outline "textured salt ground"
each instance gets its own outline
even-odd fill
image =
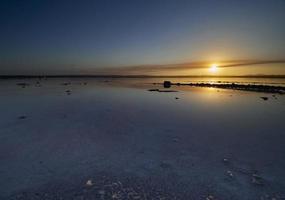
[[[60,84],[64,81],[45,81],[40,88],[31,86],[24,88],[17,87],[15,82],[10,81],[1,85],[0,142],[0,195],[1,199],[148,199],[261,199],[284,198],[285,185],[284,132],[285,101],[283,96],[278,95],[276,100],[269,95],[269,101],[260,100],[260,94],[210,89],[183,91],[172,93],[153,93],[143,89],[116,87],[89,82],[88,85],[73,84],[65,86]],[[92,186],[86,186],[87,180],[92,180]],[[257,181],[253,179],[255,174],[259,177]],[[70,90],[71,94],[67,95],[65,90]]]

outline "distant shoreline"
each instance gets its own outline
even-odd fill
[[[169,76],[149,75],[0,75],[0,79],[4,79],[27,78],[280,78],[285,79],[285,75],[251,75],[233,76],[213,76],[209,75],[203,76],[192,75],[178,76]]]
[[[171,83],[170,81],[166,81],[163,83],[156,83],[153,85],[163,85],[164,87],[169,88],[172,86],[181,86],[200,87],[217,88],[224,89],[228,89],[239,90],[256,92],[271,93],[285,94],[285,87],[283,86],[262,85],[258,84],[247,84],[227,83],[181,83]],[[148,90],[151,91],[158,91],[160,90],[151,89],[153,90]]]

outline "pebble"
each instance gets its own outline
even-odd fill
[[[19,116],[18,119],[26,119],[28,117],[26,116]]]
[[[227,172],[228,176],[233,177],[233,175],[232,171],[228,170]]]
[[[89,180],[86,182],[86,186],[92,186],[93,185],[92,180]]]

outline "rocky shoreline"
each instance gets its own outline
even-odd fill
[[[199,83],[195,82],[185,83],[173,83],[169,81],[164,81],[164,83],[154,83],[154,85],[162,85],[166,88],[170,88],[172,86],[182,86],[201,87],[207,87],[224,89],[228,89],[239,90],[248,91],[259,92],[268,93],[285,94],[285,87],[281,86],[264,85],[258,84],[247,84],[227,83]]]

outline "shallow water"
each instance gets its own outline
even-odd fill
[[[118,177],[134,177],[144,181],[152,177],[159,183],[154,187],[165,187],[171,183],[173,191],[184,195],[184,197],[199,198],[211,193],[219,199],[258,199],[266,195],[273,197],[285,195],[285,149],[285,96],[258,93],[209,88],[173,87],[179,92],[167,93],[149,92],[153,82],[162,82],[161,79],[57,79],[41,80],[41,87],[36,87],[34,78],[26,80],[2,80],[0,87],[0,162],[0,196],[6,197],[31,189],[36,190],[46,184],[72,182],[83,177],[95,177],[98,172]],[[262,177],[263,185],[255,185],[252,181],[252,176],[255,172]],[[15,85],[20,82],[26,82],[32,84],[25,88]],[[270,97],[267,101],[261,100],[261,96]],[[230,165],[222,162],[225,158],[230,161]],[[227,171],[231,171],[234,176],[229,178]],[[26,119],[18,119],[19,116],[26,116]],[[71,90],[71,95],[67,94],[66,90]],[[62,85],[62,83],[72,83],[69,85]]]

